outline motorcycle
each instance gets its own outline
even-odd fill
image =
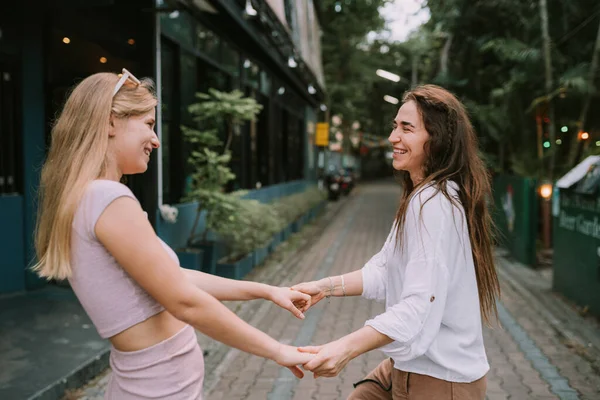
[[[339,199],[342,192],[343,178],[338,171],[333,170],[328,173],[325,178],[325,183],[328,193],[328,199],[332,201],[336,201]]]

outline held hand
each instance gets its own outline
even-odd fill
[[[324,298],[329,291],[319,286],[318,282],[314,281],[302,283],[292,286],[292,290],[300,292],[311,296],[311,301],[309,305],[304,312],[310,307],[315,305]]]
[[[274,359],[279,365],[287,367],[297,378],[302,379],[304,375],[303,371],[297,365],[302,365],[308,362],[313,359],[314,355],[305,352],[303,353],[298,350],[298,348],[288,345],[280,344],[279,350]]]
[[[334,377],[338,375],[352,358],[351,349],[346,346],[341,340],[337,340],[328,344],[319,346],[311,346],[301,347],[298,349],[300,352],[316,354],[315,358],[309,362],[303,365],[305,369],[313,372],[314,378],[321,377]]]
[[[291,289],[286,287],[273,287],[270,294],[270,299],[272,302],[289,311],[295,316],[300,319],[305,319],[303,312],[309,308],[311,304],[311,296]]]

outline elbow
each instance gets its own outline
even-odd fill
[[[195,326],[197,322],[195,318],[198,314],[198,308],[190,304],[183,303],[177,304],[172,306],[168,311],[177,319],[187,324]]]
[[[190,325],[197,326],[199,321],[198,320],[199,315],[202,315],[202,309],[204,309],[206,301],[203,296],[200,295],[200,290],[182,290],[165,304],[165,308],[177,319]]]

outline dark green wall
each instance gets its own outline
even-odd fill
[[[589,306],[590,311],[600,317],[600,256],[598,252],[600,248],[600,204],[595,197],[578,195],[560,190],[560,208],[559,215],[554,218],[554,263],[554,289],[560,292],[581,306]]]
[[[535,180],[516,176],[504,175],[497,175],[494,179],[493,185],[494,199],[494,206],[493,215],[500,234],[499,241],[502,246],[509,250],[512,256],[518,261],[528,265],[534,265],[536,258],[536,243],[538,235],[538,197],[536,191],[537,184]],[[511,227],[505,206],[509,213],[514,213],[514,218]],[[512,188],[512,208],[508,199],[509,188]]]

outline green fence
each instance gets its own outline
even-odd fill
[[[536,255],[536,243],[538,235],[538,197],[536,192],[537,182],[533,179],[509,175],[498,175],[494,178],[493,187],[494,202],[493,213],[494,219],[499,231],[499,244],[507,249],[514,258],[520,262],[531,266],[535,265]]]
[[[553,285],[555,289],[582,306],[588,306],[591,312],[596,315],[600,315],[600,196],[593,196],[574,193],[570,190],[560,189],[560,207],[558,215],[554,217],[554,253],[553,257],[554,271]]]

